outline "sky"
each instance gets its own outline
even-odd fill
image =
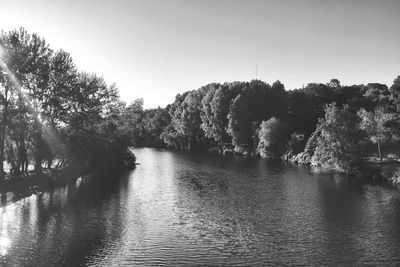
[[[335,77],[345,85],[378,82],[390,85],[400,72],[400,0],[333,0],[266,0],[262,1],[246,0],[158,0],[0,0],[0,29],[9,30],[23,26],[30,32],[43,36],[54,50],[62,49],[70,53],[80,70],[102,75],[110,83],[116,83],[122,99],[127,102],[143,97],[145,108],[162,107],[173,102],[176,94],[195,89],[212,82],[249,81],[256,78],[271,83],[279,79],[289,89],[299,88],[310,82],[326,82]]]

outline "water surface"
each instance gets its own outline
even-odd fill
[[[212,265],[252,266],[300,265],[400,265],[400,194],[398,190],[390,187],[364,184],[338,175],[318,174],[306,168],[287,164],[278,160],[260,160],[212,155],[181,153],[144,148],[134,150],[140,164],[131,172],[79,180],[74,184],[14,201],[12,196],[3,197],[3,204],[0,210],[0,264],[15,266],[133,266],[137,265],[150,266],[158,265],[175,266]]]

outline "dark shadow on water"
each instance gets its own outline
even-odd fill
[[[12,197],[13,204],[3,207],[3,218],[11,224],[10,220],[22,222],[17,229],[11,225],[4,226],[12,233],[12,246],[5,256],[0,256],[0,263],[21,266],[27,265],[34,266],[45,266],[51,264],[61,266],[78,266],[82,264],[92,251],[102,247],[113,238],[116,239],[120,236],[121,210],[118,199],[126,188],[128,173],[108,173],[99,175],[90,175],[79,178],[75,183],[70,183],[64,186],[54,187],[26,198],[16,194]],[[7,202],[6,198],[2,196],[2,202]],[[24,259],[29,259],[29,262],[24,262]],[[102,205],[107,202],[110,206]]]

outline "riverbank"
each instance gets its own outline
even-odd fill
[[[30,172],[29,174],[17,177],[10,178],[0,183],[0,193],[3,194],[9,192],[27,192],[36,193],[52,187],[54,186],[61,185],[72,182],[78,178],[82,173],[79,169],[75,169],[66,167],[62,169],[44,169],[39,172]]]
[[[47,169],[43,169],[39,172],[31,171],[27,174],[12,177],[8,174],[5,180],[0,183],[0,193],[2,197],[8,192],[28,192],[35,193],[59,185],[64,185],[71,182],[75,182],[80,176],[99,172],[106,173],[109,171],[117,171],[130,170],[136,168],[136,157],[129,148],[122,156],[117,165],[114,162],[100,166],[93,170],[93,169],[84,168],[81,164],[70,164],[66,166]]]
[[[370,160],[365,160],[359,168],[361,173],[360,174],[374,180],[381,180],[390,183],[400,185],[400,162],[397,160],[388,160],[384,161]]]
[[[361,177],[373,180],[379,180],[390,183],[395,184],[400,184],[400,161],[396,159],[388,159],[381,161],[375,158],[366,158],[354,167],[348,175],[354,176]],[[306,152],[304,152],[294,155],[286,154],[282,157],[285,161],[290,162],[294,164],[300,165],[318,167],[336,171],[338,171],[332,168],[320,166],[314,163],[310,154]]]
[[[400,159],[388,159],[381,161],[376,158],[365,158],[364,160],[354,167],[348,175],[376,181],[381,181],[392,184],[400,185]],[[306,152],[302,152],[294,155],[287,153],[280,158],[293,164],[317,168],[320,170],[328,172],[342,172],[334,168],[327,166],[321,166],[313,162],[311,154]],[[216,154],[229,155],[238,155],[244,157],[261,158],[259,154],[248,152],[237,151],[233,149],[213,148],[208,152]]]

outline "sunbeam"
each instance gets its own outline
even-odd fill
[[[14,220],[13,216],[15,216],[15,207],[14,205],[10,205],[7,207],[0,207],[0,256],[5,256],[7,253],[12,241],[9,235],[10,225]]]
[[[57,133],[57,132],[52,129],[46,125],[46,121],[40,113],[34,106],[35,99],[29,96],[29,94],[25,91],[23,87],[17,78],[4,61],[3,58],[7,53],[4,48],[0,47],[0,68],[3,74],[8,80],[10,84],[15,90],[18,96],[33,115],[37,124],[38,122],[42,131],[42,135],[43,139],[46,143],[51,149],[53,153],[59,152],[64,146],[64,145]],[[7,99],[4,100],[7,101]]]

